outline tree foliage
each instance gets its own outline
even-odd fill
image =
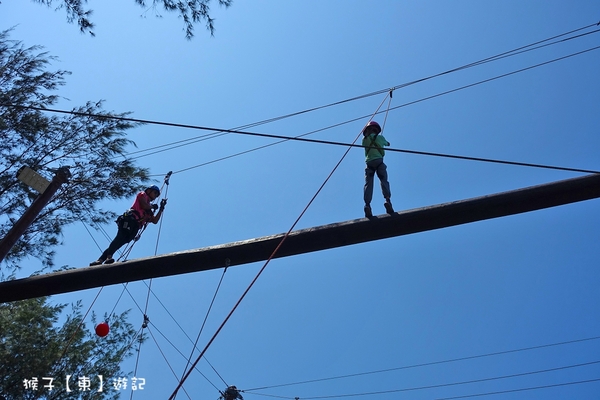
[[[213,35],[215,29],[214,24],[214,20],[209,13],[211,0],[152,0],[151,2],[146,0],[134,0],[141,8],[157,10],[160,6],[169,12],[178,12],[183,21],[185,26],[186,38],[191,39],[194,35],[194,26],[198,23],[205,22],[206,29]],[[94,25],[90,19],[93,11],[84,7],[88,0],[32,0],[50,7],[54,4],[58,3],[57,9],[65,9],[67,14],[67,19],[69,23],[77,22],[81,32],[95,36],[93,31]],[[232,4],[233,0],[217,0],[218,5],[228,7]]]
[[[138,341],[136,331],[125,320],[127,313],[107,317],[110,328],[110,334],[103,338],[96,336],[93,330],[82,324],[81,304],[76,304],[61,327],[56,326],[66,305],[48,305],[46,297],[10,303],[0,304],[0,398],[11,400],[45,399],[50,400],[83,399],[115,399],[119,397],[119,391],[115,390],[112,381],[121,377],[128,377],[127,373],[121,370],[120,364],[123,359],[132,355]],[[83,377],[90,378],[92,385],[91,391],[79,391],[78,380]],[[26,387],[24,380],[31,381],[37,377],[37,391],[32,387]],[[53,378],[51,391],[43,387],[50,382],[43,377]],[[69,382],[70,393],[66,391],[66,375],[71,375]],[[99,393],[99,374],[103,380],[103,391]],[[92,315],[92,325],[96,325],[96,318]]]
[[[122,120],[128,113],[119,114],[103,111],[101,102],[89,102],[72,110],[75,114],[55,114],[42,111],[57,102],[56,90],[65,83],[64,79],[68,72],[47,70],[52,59],[37,46],[26,48],[19,42],[10,40],[8,31],[0,32],[0,138],[0,237],[4,237],[14,222],[21,216],[38,194],[32,189],[18,180],[16,174],[20,167],[27,166],[51,180],[54,168],[69,166],[72,177],[68,183],[64,184],[5,258],[6,264],[13,270],[23,258],[33,256],[42,260],[45,266],[53,266],[53,249],[60,241],[62,231],[65,226],[77,221],[88,223],[107,223],[115,218],[115,213],[99,208],[98,203],[105,199],[118,199],[131,196],[148,181],[148,170],[139,167],[125,157],[125,147],[134,143],[124,137],[126,132],[137,124]]]

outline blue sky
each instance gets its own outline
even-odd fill
[[[597,308],[600,298],[598,199],[541,211],[272,261],[207,352],[207,357],[227,383],[246,389],[388,369],[590,338],[600,336]],[[61,11],[55,12],[30,1],[4,0],[0,6],[3,29],[16,25],[11,37],[29,45],[41,45],[59,59],[52,66],[72,71],[57,107],[67,109],[103,98],[107,111],[130,112],[136,118],[228,129],[389,88],[445,71],[600,21],[600,3],[593,1],[295,1],[237,1],[228,9],[212,6],[217,30],[213,38],[198,25],[194,40],[185,41],[182,20],[164,11],[159,19],[128,1],[91,1],[96,38],[80,34]],[[599,170],[600,49],[585,54],[390,111],[383,135],[397,148]],[[345,151],[342,147],[290,142],[187,171],[182,169],[270,143],[270,139],[228,135],[138,159],[160,182],[165,173],[174,170],[158,248],[160,254],[286,232]],[[600,341],[586,341],[469,360],[244,393],[245,399],[334,396],[446,384],[544,370],[600,360]],[[390,153],[386,155],[395,210],[406,210],[574,177],[576,173]],[[223,271],[219,270],[154,280],[151,287],[168,312],[152,296],[148,312],[158,347],[151,338],[142,348],[137,376],[147,378],[146,390],[133,398],[165,399],[178,384],[161,352],[179,376],[186,362],[158,331],[187,356],[192,346],[170,315],[195,339]],[[394,91],[392,107],[411,102],[600,45],[600,32],[581,38],[440,77]],[[303,228],[362,217],[363,152],[353,149],[297,227]],[[357,397],[368,399],[388,398],[435,399],[538,387],[600,378],[600,365],[592,365],[481,383]],[[384,94],[256,127],[251,131],[295,136],[374,113]],[[253,264],[228,269],[199,345],[202,349],[263,264]],[[56,265],[85,266],[101,253],[82,225],[67,227]],[[596,399],[600,382],[587,383],[485,396],[506,399]],[[142,149],[202,135],[204,131],[148,125],[132,130],[129,137]],[[211,382],[194,372],[184,385],[191,398],[216,398],[225,385],[205,362],[198,365]],[[352,142],[368,118],[311,135],[317,139]],[[154,255],[158,226],[151,226],[134,249],[130,258]],[[92,308],[98,315],[112,310],[123,287],[106,287]],[[83,301],[88,308],[99,290],[54,296],[56,302]],[[133,300],[126,293],[116,310],[132,309],[130,321],[139,327],[143,320]],[[138,304],[144,305],[148,287],[141,282],[128,285]],[[383,200],[376,185],[373,204],[375,214],[383,214]],[[130,199],[102,205],[118,212],[130,207]],[[38,268],[38,261],[31,259],[22,276]],[[109,241],[95,230],[94,237],[104,248]],[[124,363],[125,370],[134,370],[135,358]],[[115,225],[103,227],[112,238]]]

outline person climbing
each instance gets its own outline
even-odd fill
[[[167,202],[166,199],[161,200],[160,207],[156,204],[150,203],[160,196],[160,189],[155,185],[153,185],[138,193],[132,207],[128,210],[116,220],[118,231],[108,248],[102,253],[98,260],[91,262],[89,266],[94,266],[102,264],[110,264],[115,262],[113,256],[114,252],[135,238],[139,230],[149,223],[155,224],[159,221]],[[156,216],[153,212],[158,209]]]
[[[235,385],[231,385],[233,386],[229,386],[222,394],[221,398],[224,400],[243,400],[243,398],[239,391]]]
[[[365,174],[364,197],[365,206],[364,207],[365,217],[370,218],[373,216],[370,204],[372,199],[373,189],[374,175],[377,174],[381,185],[382,193],[385,199],[384,206],[388,214],[393,214],[394,212],[391,202],[391,193],[387,173],[387,168],[383,160],[385,153],[383,147],[391,145],[381,133],[381,127],[376,121],[369,121],[363,130],[363,136],[362,145],[365,149],[366,165]]]

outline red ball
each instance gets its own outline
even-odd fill
[[[102,322],[97,325],[95,329],[96,334],[100,337],[104,337],[108,335],[109,331],[109,327],[108,323],[104,322]]]

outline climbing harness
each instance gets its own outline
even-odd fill
[[[374,149],[375,149],[379,152],[382,157],[384,156],[384,151],[378,143],[376,143],[376,140],[378,133],[375,133],[375,137],[374,135],[370,140],[370,142],[366,149],[368,155],[368,152]]]

